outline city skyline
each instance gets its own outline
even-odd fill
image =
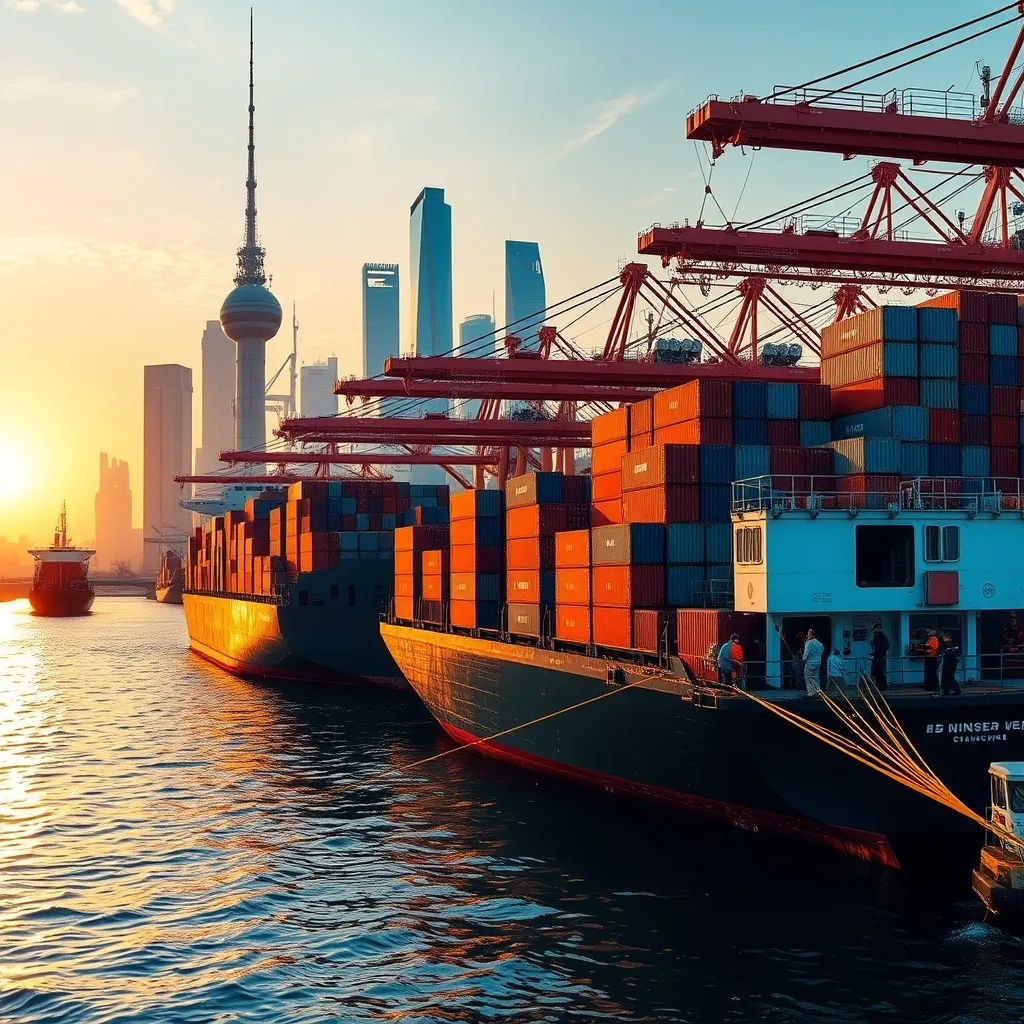
[[[219,454],[234,447],[234,410],[236,379],[236,357],[235,344],[224,333],[218,320],[207,320],[201,339],[201,444],[195,451],[195,472],[200,475],[212,472],[221,466]]]
[[[505,329],[513,335],[520,338],[522,348],[532,350],[538,347],[537,330],[544,320],[543,312],[547,305],[544,275],[538,242],[532,241],[505,240]]]
[[[299,366],[299,415],[303,417],[315,417],[336,415],[338,411],[338,397],[334,392],[334,385],[338,378],[338,357],[332,356],[324,360]]]

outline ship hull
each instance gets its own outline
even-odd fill
[[[92,608],[95,595],[91,589],[62,590],[53,588],[33,589],[29,591],[28,598],[35,615],[50,617],[68,617],[88,614]]]
[[[183,601],[191,648],[202,657],[235,674],[256,678],[315,681],[349,685],[369,685],[405,691],[408,687],[379,635],[379,616],[394,567],[389,560],[352,560],[339,568],[302,574],[290,589],[288,599],[280,604],[243,594],[184,592]]]
[[[161,603],[180,605],[183,603],[183,583],[180,578],[167,585],[162,586],[158,583],[155,590],[155,596],[157,601]]]
[[[978,842],[979,826],[841,754],[743,696],[706,697],[679,675],[598,658],[384,623],[380,629],[396,661],[438,722],[459,743],[474,743],[473,750],[622,796],[667,804],[727,822],[737,828],[796,839],[888,866],[936,851],[935,840]],[[987,803],[987,772],[990,761],[1024,759],[1024,691],[979,692],[953,699],[913,695],[891,697],[890,704],[913,743],[948,787],[980,814]],[[832,728],[842,728],[822,701],[787,696],[786,707]],[[974,732],[975,724],[999,727]]]

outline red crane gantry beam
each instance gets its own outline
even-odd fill
[[[297,464],[338,465],[477,465],[488,466],[497,464],[497,456],[488,454],[446,452],[442,453],[365,453],[230,451],[220,453],[220,461],[231,464],[239,463],[256,464],[262,463],[278,465]]]
[[[610,382],[600,386],[588,386],[557,381],[544,385],[503,382],[492,380],[448,381],[377,379],[337,381],[334,393],[345,396],[350,401],[356,398],[438,398],[519,400],[530,401],[539,400],[589,402],[636,402],[651,396],[655,388],[623,387]],[[552,360],[544,364],[549,366],[556,362]]]
[[[258,475],[238,474],[199,474],[174,476],[174,482],[182,484],[190,483],[197,484],[256,484],[281,485],[313,479],[329,479],[296,474],[262,474]]]

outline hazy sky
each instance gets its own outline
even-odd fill
[[[408,328],[408,207],[423,185],[443,186],[453,207],[455,320],[503,304],[503,240],[511,236],[540,242],[550,301],[611,276],[645,226],[695,216],[703,193],[694,147],[684,139],[685,113],[712,91],[730,95],[808,79],[999,6],[958,0],[864,0],[855,7],[802,0],[699,2],[695,0],[549,0],[369,3],[346,0],[256,0],[258,219],[275,290],[286,310],[298,302],[302,359],[338,354],[343,374],[361,372],[359,269],[364,260],[400,262],[403,275],[403,329]],[[47,531],[64,495],[77,539],[91,538],[99,450],[129,460],[141,524],[142,364],[179,361],[194,368],[199,411],[199,337],[230,287],[244,209],[247,2],[232,0],[0,0],[0,340],[5,424],[0,423],[0,535]],[[738,211],[749,217],[853,176],[839,158],[765,152],[757,156]],[[1006,30],[901,73],[900,84],[973,90],[976,60],[999,66],[1013,36]],[[714,185],[730,215],[735,210],[752,156],[735,151],[719,162]],[[284,359],[288,331],[268,347],[268,365]],[[26,457],[30,486],[13,494]]]

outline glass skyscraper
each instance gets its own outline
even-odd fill
[[[417,356],[445,355],[452,351],[453,314],[452,309],[452,245],[451,206],[444,201],[444,189],[427,187],[423,189],[410,208],[410,252],[413,344]]]
[[[363,350],[363,370],[365,378],[371,378],[382,374],[386,357],[400,355],[399,298],[399,268],[397,264],[381,263],[365,263],[362,268]]]
[[[494,321],[490,314],[482,313],[468,316],[459,326],[459,354],[474,358],[492,358],[502,346],[496,341]],[[459,402],[457,415],[466,419],[475,418],[480,405],[479,399],[464,399]]]
[[[506,332],[522,339],[521,349],[534,349],[538,347],[538,328],[543,324],[546,305],[545,285],[538,242],[507,240],[505,244],[505,310]]]
[[[338,414],[338,397],[334,392],[334,385],[338,378],[338,357],[332,356],[325,360],[300,366],[300,417],[312,417],[333,416]]]

